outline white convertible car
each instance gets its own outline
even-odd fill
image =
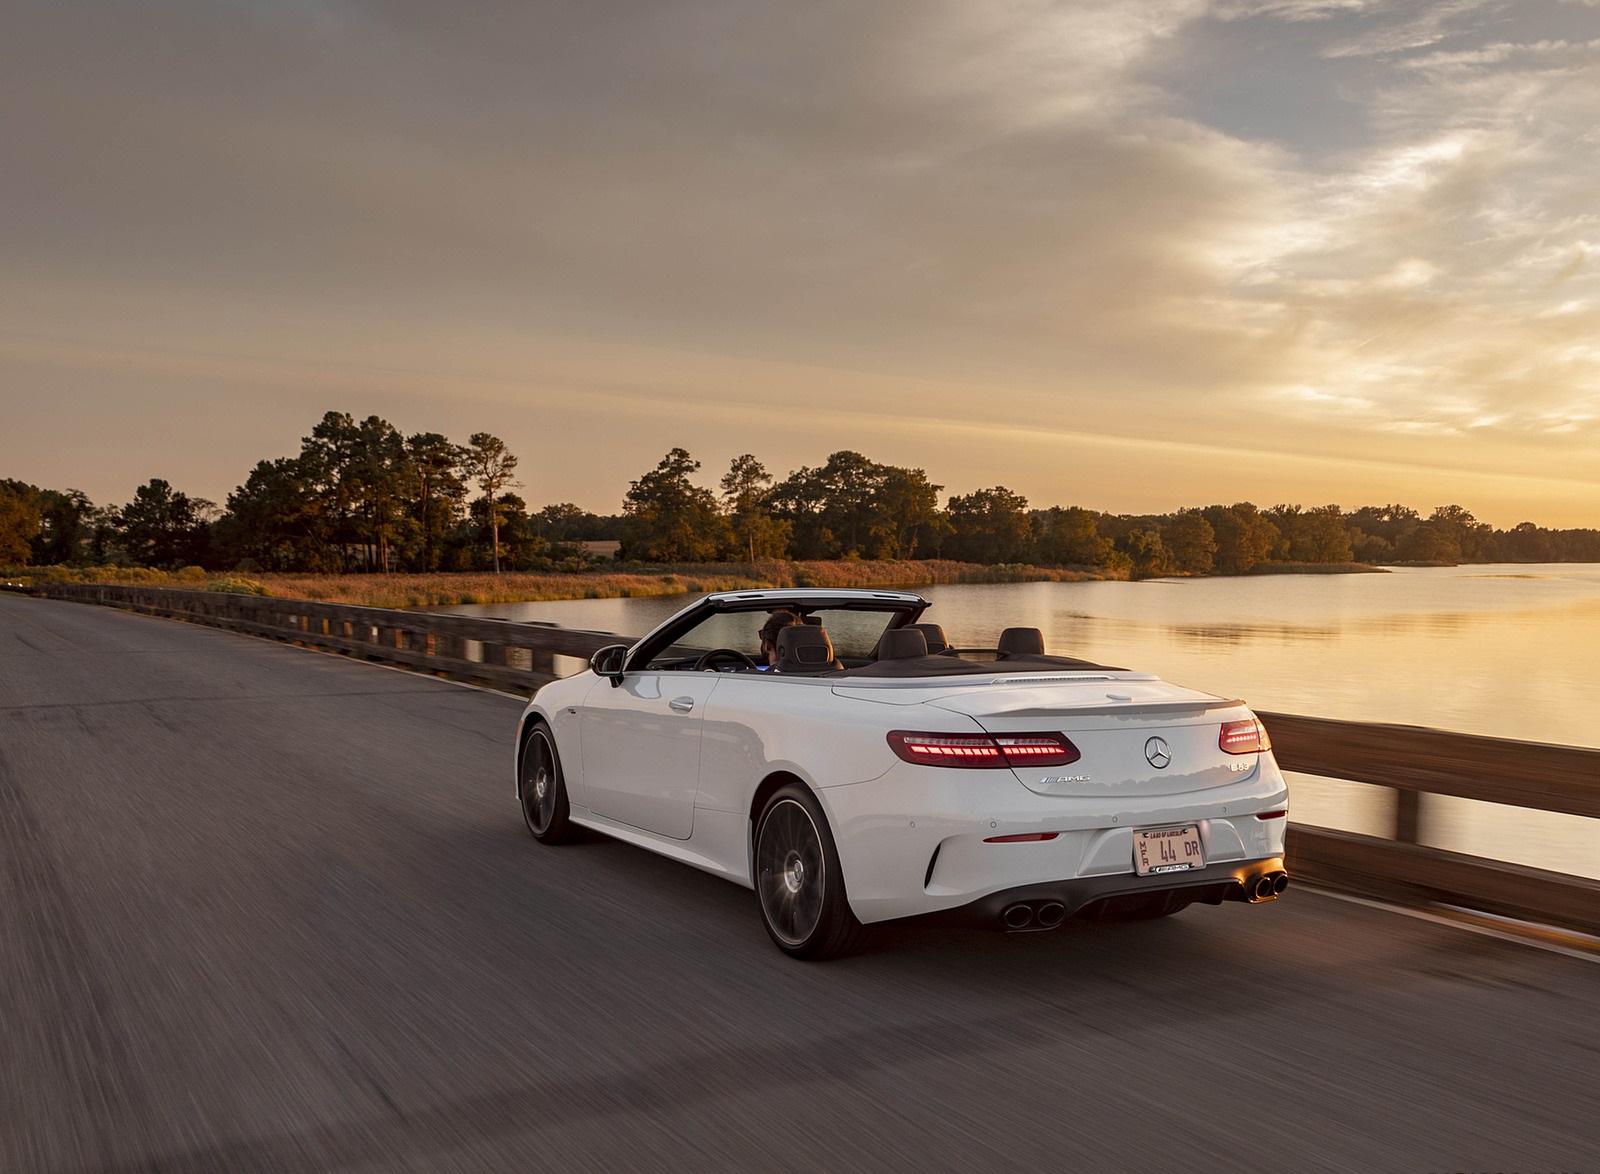
[[[1283,860],[1288,794],[1263,727],[1244,704],[1165,683],[1153,676],[1044,653],[1038,629],[1007,628],[994,649],[949,648],[938,625],[920,622],[928,601],[900,591],[794,589],[712,594],[695,602],[635,643],[600,649],[587,671],[542,687],[522,715],[516,741],[516,790],[526,823],[537,840],[556,844],[589,828],[755,888],[766,930],[780,949],[800,959],[838,956],[856,946],[865,926],[913,918],[1018,931],[1052,929],[1071,916],[1158,917],[1196,902],[1271,901],[1288,885]]]

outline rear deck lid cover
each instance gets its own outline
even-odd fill
[[[931,707],[968,715],[991,734],[1058,732],[1068,736],[1082,756],[1068,766],[1013,767],[1018,780],[1037,793],[1085,797],[1117,795],[1148,796],[1183,794],[1240,781],[1256,768],[1257,754],[1228,755],[1218,746],[1222,723],[1251,716],[1242,702],[1224,699],[1157,680],[998,681],[990,688],[946,695],[926,703]]]

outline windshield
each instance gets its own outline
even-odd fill
[[[713,612],[678,637],[669,647],[656,651],[647,662],[646,668],[674,668],[713,649],[732,649],[743,653],[760,663],[765,663],[761,648],[760,631],[769,618],[769,611]],[[870,658],[882,634],[897,618],[900,612],[835,608],[817,608],[806,611],[809,619],[821,622],[831,639],[836,658]]]

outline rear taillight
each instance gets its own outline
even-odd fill
[[[1080,752],[1063,734],[1054,733],[1003,734],[999,735],[932,733],[893,731],[887,735],[888,744],[900,759],[914,764],[965,768],[992,768],[1065,765],[1079,760]]]
[[[1253,718],[1223,723],[1219,737],[1219,749],[1230,754],[1241,754],[1271,750],[1271,744],[1265,728],[1258,719]]]

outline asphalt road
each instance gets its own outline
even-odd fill
[[[1011,937],[973,932],[881,931],[861,956],[820,966],[789,962],[767,943],[749,892],[611,841],[542,848],[525,835],[511,793],[509,757],[517,700],[246,637],[87,606],[0,596],[0,1171],[585,1170],[1600,1171],[1600,965],[1297,889],[1272,906],[1195,907],[1168,921]]]

